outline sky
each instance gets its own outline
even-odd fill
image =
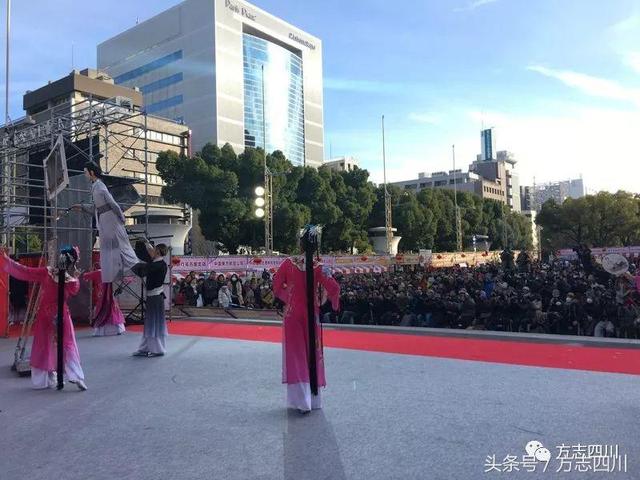
[[[325,137],[326,156],[354,155],[377,183],[383,181],[381,115],[385,116],[388,181],[415,179],[419,174],[452,169],[452,145],[455,145],[457,167],[466,169],[480,151],[480,128],[493,126],[496,150],[509,150],[516,156],[522,184],[540,183],[583,176],[588,191],[624,189],[640,193],[640,1],[634,0],[406,0],[400,3],[383,0],[256,0],[252,3],[322,39],[323,45]],[[67,74],[74,68],[96,67],[96,44],[180,2],[176,0],[111,0],[100,2],[77,0],[14,0],[12,8],[12,41],[10,117],[22,117],[23,93]],[[5,7],[2,1],[2,27],[4,40]],[[4,93],[4,68],[0,85]]]

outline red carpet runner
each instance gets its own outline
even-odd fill
[[[324,329],[324,343],[325,347],[458,359],[520,365],[640,375],[640,349],[603,347],[594,347],[575,345],[532,343],[516,341],[473,339],[354,331],[343,331]],[[281,342],[281,327],[180,321],[169,324],[170,334],[269,342],[276,343]],[[133,326],[129,330],[139,333],[143,327]]]

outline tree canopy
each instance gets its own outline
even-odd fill
[[[545,202],[537,218],[537,223],[542,229],[543,248],[550,250],[584,244],[591,246],[608,247],[640,245],[640,196],[622,191],[614,193],[602,192],[576,199],[569,198],[560,205],[553,200]]]
[[[323,250],[329,252],[364,252],[372,250],[367,236],[369,228],[384,226],[384,187],[373,185],[366,170],[357,168],[347,172],[337,172],[322,168],[318,170],[308,167],[293,166],[279,150],[267,155],[267,164],[273,175],[274,249],[283,252],[296,251],[298,231],[308,222],[326,225],[323,236]],[[174,152],[163,152],[158,156],[157,169],[165,184],[162,193],[169,202],[186,203],[199,211],[200,225],[205,238],[223,243],[232,253],[242,246],[258,249],[265,245],[263,221],[254,216],[255,187],[264,184],[264,155],[262,149],[247,148],[238,156],[229,144],[220,148],[209,143],[193,157],[187,158]],[[455,210],[452,190],[426,189],[417,194],[390,185],[393,225],[403,237],[399,247],[403,251],[416,251],[423,248],[439,251],[455,250],[456,245]],[[531,229],[526,217],[510,212],[503,204],[467,193],[459,193],[457,197],[461,215],[464,244],[469,247],[473,234],[489,235],[493,248],[502,248],[507,244],[513,248],[531,248]]]

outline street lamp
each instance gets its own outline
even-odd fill
[[[256,208],[254,213],[257,218],[263,218],[265,215],[265,210],[264,208],[266,204],[265,193],[266,193],[264,187],[258,186],[255,190],[256,197],[254,201]]]

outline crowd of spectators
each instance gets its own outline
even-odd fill
[[[260,309],[269,309],[274,308],[275,299],[272,288],[272,277],[266,270],[260,275],[253,274],[243,282],[238,275],[234,274],[228,278],[222,273],[211,272],[207,275],[192,273],[173,284],[174,304],[195,307],[245,308]]]
[[[325,306],[323,312],[324,322],[485,330],[635,338],[640,338],[640,298],[636,284],[640,277],[634,277],[637,265],[631,265],[630,274],[614,277],[601,270],[587,271],[580,262],[555,261],[548,264],[530,262],[505,268],[501,265],[487,265],[475,268],[457,268],[356,275],[341,278],[342,292],[341,312],[332,312]]]
[[[321,308],[322,322],[334,323],[467,329],[634,338],[640,338],[640,276],[634,276],[636,271],[640,274],[639,265],[631,264],[629,274],[616,277],[583,262],[558,260],[547,263],[534,262],[525,257],[513,261],[507,254],[501,264],[492,264],[471,268],[426,269],[418,267],[406,267],[403,271],[335,276],[341,285],[341,310],[335,313],[327,302]],[[271,275],[266,271],[261,274],[253,274],[243,282],[236,274],[230,277],[212,272],[208,276],[191,274],[174,285],[174,296],[177,305],[267,309],[282,307],[273,295]]]

